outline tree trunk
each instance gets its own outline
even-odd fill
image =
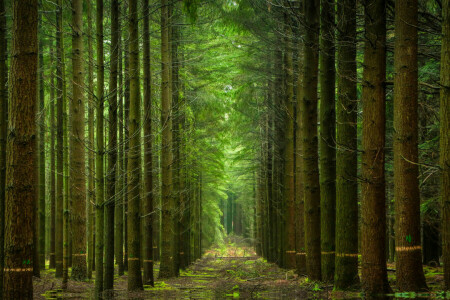
[[[72,185],[72,194],[73,207],[71,229],[73,233],[72,238],[72,271],[71,275],[72,279],[81,281],[85,279],[87,270],[86,261],[86,189],[85,162],[85,101],[84,88],[83,27],[82,13],[83,9],[83,0],[73,0],[72,5],[73,16],[72,23],[73,36],[72,39],[72,55],[73,77],[73,98],[71,102],[72,141],[71,146],[71,174],[70,178]]]
[[[345,289],[358,282],[358,210],[357,187],[357,101],[356,78],[356,0],[351,0],[338,1],[337,14],[338,18],[337,22],[338,32],[337,36],[338,50],[338,81],[337,126],[336,185],[336,243],[335,266],[335,288],[340,289]]]
[[[426,285],[422,265],[421,237],[420,232],[420,199],[418,177],[418,84],[417,50],[418,0],[400,0],[395,2],[395,29],[394,64],[395,73],[394,82],[394,182],[395,187],[394,191],[396,218],[395,223],[396,251],[397,255],[396,268],[397,287],[401,291],[417,291],[426,289]]]
[[[87,275],[88,279],[92,279],[92,274],[94,263],[94,231],[95,229],[94,222],[95,184],[95,164],[94,151],[90,150],[88,152],[88,186],[87,211],[88,217],[87,224],[88,228],[87,230],[88,234],[87,239],[87,251],[88,255],[87,262]],[[91,1],[87,1],[87,6],[88,32],[87,30],[88,40],[88,144],[90,149],[95,149],[94,138],[94,111],[95,110],[94,101],[93,67],[94,63],[92,51],[93,51],[92,42],[92,6]]]
[[[336,207],[336,159],[335,142],[336,138],[335,119],[335,53],[334,38],[335,4],[334,0],[321,0],[321,6],[322,10],[321,14],[320,57],[320,135],[319,143],[320,151],[320,159],[321,221],[321,240],[322,262],[321,260],[322,279],[328,282],[332,282],[334,278],[335,256],[335,229]]]
[[[296,266],[297,274],[302,275],[306,273],[306,260],[305,243],[304,200],[303,157],[302,119],[302,105],[304,85],[303,80],[304,75],[303,70],[305,61],[304,60],[304,44],[300,41],[298,52],[299,52],[298,65],[297,94],[296,115],[296,119],[295,156],[296,163],[295,168],[295,188],[297,221],[296,230]]]
[[[285,143],[284,162],[285,170],[283,178],[284,182],[284,191],[283,200],[285,207],[285,233],[284,231],[286,244],[285,255],[285,267],[289,269],[294,269],[296,266],[295,235],[295,219],[294,170],[294,122],[295,118],[294,111],[294,90],[293,63],[292,32],[289,16],[286,13],[285,18],[285,30],[286,34],[285,39],[285,80],[286,88],[284,108],[285,120],[284,143]]]
[[[387,278],[386,259],[386,214],[385,179],[385,90],[386,68],[386,17],[385,0],[370,0],[365,3],[365,42],[362,101],[363,109],[363,122],[362,187],[361,215],[362,221],[361,233],[362,239],[361,243],[362,265],[361,280],[363,289],[371,294],[384,294],[391,291]]]
[[[143,0],[143,16],[144,20],[143,29],[143,52],[144,80],[143,79],[144,89],[144,109],[145,113],[144,126],[144,180],[145,185],[144,202],[144,255],[143,259],[144,269],[144,276],[143,280],[144,284],[154,285],[153,270],[153,202],[154,198],[153,194],[152,157],[153,153],[152,146],[152,128],[151,124],[152,120],[151,115],[152,105],[150,55],[149,12],[149,0]]]
[[[38,233],[39,243],[38,247],[39,251],[39,269],[45,270],[45,218],[46,214],[45,205],[46,183],[45,154],[45,133],[46,129],[45,122],[45,105],[44,82],[44,70],[43,47],[43,40],[39,44],[39,111],[38,115],[39,133],[39,207],[39,218]]]
[[[123,243],[124,245],[123,232],[124,204],[126,193],[124,189],[124,184],[126,176],[126,171],[124,168],[124,153],[123,149],[124,141],[124,130],[123,97],[123,77],[122,50],[121,27],[120,16],[118,22],[119,37],[118,46],[119,50],[118,55],[118,72],[119,76],[118,83],[118,121],[117,119],[119,133],[118,150],[118,166],[116,184],[117,201],[115,207],[115,235],[114,239],[115,243],[115,255],[116,263],[118,266],[118,275],[120,276],[124,274],[123,252]],[[120,4],[119,2],[119,12],[120,10]]]
[[[142,290],[142,282],[140,260],[140,200],[140,140],[141,136],[140,131],[140,118],[139,75],[139,56],[138,21],[137,0],[129,0],[129,54],[130,98],[129,125],[130,142],[129,146],[128,163],[128,245],[128,291]]]
[[[10,86],[10,110],[8,130],[6,173],[6,184],[5,221],[5,251],[3,291],[3,299],[33,299],[32,277],[33,273],[32,261],[34,248],[33,239],[35,224],[34,210],[38,192],[36,127],[37,93],[38,48],[37,30],[38,26],[38,0],[14,0],[13,6],[12,49],[11,53]]]
[[[307,28],[306,32],[304,52],[304,79],[301,120],[302,124],[303,148],[303,169],[304,191],[305,234],[306,256],[306,268],[308,276],[312,280],[321,280],[321,254],[320,245],[321,241],[320,220],[320,194],[318,160],[317,121],[317,90],[319,26],[319,0],[306,1],[304,7]]]
[[[50,96],[51,105],[50,106],[50,118],[49,122],[50,132],[50,177],[50,193],[49,197],[50,205],[50,234],[49,241],[50,245],[49,250],[49,269],[55,269],[56,262],[55,261],[55,227],[56,217],[55,213],[56,197],[56,173],[55,138],[55,90],[54,71],[52,67],[50,78],[51,87]],[[54,49],[51,49],[51,56],[54,57]]]
[[[56,214],[55,229],[55,266],[56,268],[55,277],[59,278],[63,276],[63,222],[64,200],[63,190],[64,186],[64,180],[63,176],[64,166],[63,124],[63,112],[65,99],[64,90],[65,83],[64,80],[64,53],[62,19],[62,0],[57,0],[56,17],[56,25],[57,71],[57,128],[56,133],[57,145],[56,156],[57,154],[56,163],[57,180],[56,185],[56,205],[55,210]]]
[[[444,0],[442,4],[442,14],[443,18],[442,22],[442,34],[443,32],[441,55],[441,72],[440,119],[440,165],[442,169],[441,181],[442,231],[442,256],[444,264],[444,278],[445,282],[444,286],[446,290],[450,290],[450,148],[450,137],[449,133],[450,129],[450,56],[450,0]]]
[[[96,297],[100,297],[104,290],[103,283],[103,266],[104,236],[104,130],[104,71],[103,26],[103,17],[104,13],[103,8],[103,0],[97,0],[96,3],[97,7],[96,16],[97,56],[97,91],[96,124],[96,160],[95,164],[96,172],[96,184],[95,188],[96,192],[96,205],[95,209],[96,213],[95,218],[95,267],[96,271],[95,278],[95,293]]]
[[[170,29],[169,10],[170,5],[167,0],[161,0],[161,44],[162,66],[162,81],[161,104],[162,108],[161,113],[162,135],[161,158],[161,173],[162,183],[161,187],[162,199],[162,208],[161,261],[159,278],[169,278],[175,276],[174,260],[173,256],[174,248],[174,235],[173,237],[174,227],[173,221],[174,205],[172,195],[172,163],[173,159],[172,154],[172,122],[171,118],[172,100],[172,96],[170,76],[171,62],[169,33]]]
[[[110,80],[109,87],[110,91],[109,102],[109,137],[107,185],[106,196],[107,201],[105,207],[105,256],[104,279],[104,290],[112,290],[114,283],[114,219],[116,196],[117,149],[117,94],[118,64],[119,32],[119,0],[112,0],[111,5],[111,33]]]
[[[8,57],[7,48],[7,28],[6,17],[5,2],[4,0],[0,0],[0,294],[2,294],[3,288],[3,275],[4,261],[4,245],[5,223],[5,196],[6,188],[5,190],[6,170],[6,148],[8,116],[8,95],[7,84],[8,78],[7,61]]]

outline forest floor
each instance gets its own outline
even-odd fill
[[[226,241],[225,245],[206,251],[203,257],[195,262],[187,270],[182,270],[177,278],[162,280],[157,279],[159,264],[155,264],[155,287],[145,285],[143,291],[133,293],[127,292],[127,275],[119,276],[115,275],[114,297],[108,297],[108,299],[247,299],[363,299],[359,292],[335,292],[331,284],[313,282],[302,276],[298,276],[294,272],[283,269],[258,257],[252,248],[245,245],[242,240],[234,238]],[[61,290],[61,279],[54,279],[54,270],[48,270],[43,271],[40,278],[34,278],[35,299],[93,299],[94,280],[82,282],[69,281],[67,292]],[[425,267],[427,282],[432,290],[437,291],[442,284],[442,268]],[[435,292],[427,294],[419,295],[411,293],[394,294],[394,298],[445,298],[443,293]],[[388,266],[389,272],[389,280],[394,287],[394,277],[393,266]]]

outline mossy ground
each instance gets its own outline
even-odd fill
[[[313,282],[302,276],[298,276],[294,271],[282,269],[275,265],[257,256],[253,249],[237,238],[227,240],[225,245],[215,247],[205,253],[203,257],[195,262],[188,269],[180,271],[180,277],[167,280],[161,280],[157,279],[159,265],[155,264],[155,286],[144,285],[144,290],[131,293],[127,291],[127,275],[119,276],[115,275],[114,291],[108,293],[108,295],[114,295],[114,299],[271,299],[365,299],[358,290],[346,292],[333,291],[332,284]],[[93,299],[94,279],[83,282],[70,281],[66,292],[61,290],[61,279],[54,279],[54,270],[47,269],[41,273],[41,277],[34,280],[35,299]],[[443,281],[442,268],[424,266],[425,273],[431,292],[422,294],[406,293],[396,293],[390,298],[445,298],[445,294],[440,291]],[[395,291],[395,278],[394,265],[388,264],[388,274],[391,285]],[[449,293],[446,299],[450,298]],[[104,297],[108,299],[113,297]]]

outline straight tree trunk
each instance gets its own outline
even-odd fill
[[[95,209],[96,213],[95,218],[95,267],[96,271],[95,278],[95,293],[96,297],[101,297],[104,289],[103,284],[103,266],[104,236],[104,148],[104,76],[104,59],[103,36],[103,17],[104,13],[103,4],[103,0],[96,0],[96,27],[97,49],[97,90],[96,125],[96,163],[95,161],[96,175],[96,205]]]
[[[122,84],[123,84],[122,61],[122,34],[120,16],[118,22],[119,32],[119,51],[117,59],[118,61],[119,76],[118,89],[118,115],[117,124],[119,132],[118,151],[118,161],[117,166],[118,166],[116,182],[116,191],[117,197],[114,215],[115,230],[115,234],[114,238],[116,263],[118,266],[118,275],[120,276],[124,275],[123,255],[123,210],[126,193],[125,192],[124,185],[126,174],[126,170],[124,169],[124,165],[123,156],[124,158],[123,147],[124,143],[123,136],[124,125],[123,110],[123,89]],[[121,5],[119,2],[119,15],[120,13]]]
[[[117,150],[117,94],[118,64],[119,32],[119,0],[111,0],[111,54],[110,58],[109,111],[109,136],[107,188],[106,192],[105,219],[105,257],[104,280],[104,290],[112,290],[114,282],[114,219],[116,196]]]
[[[295,189],[294,180],[294,123],[295,119],[294,110],[294,95],[293,60],[292,31],[289,17],[286,13],[285,18],[285,30],[286,34],[285,39],[285,79],[286,85],[285,102],[283,106],[285,107],[285,126],[284,137],[285,141],[284,162],[285,170],[283,179],[284,181],[284,189],[283,202],[285,202],[285,240],[286,244],[285,255],[285,267],[292,270],[296,267],[295,234],[295,197],[294,193]],[[267,255],[267,250],[265,254]]]
[[[92,5],[91,1],[87,1],[87,11],[88,27],[87,31],[88,37],[88,144],[90,149],[88,152],[88,189],[87,208],[88,220],[87,224],[88,228],[87,245],[87,251],[88,255],[87,262],[87,275],[88,279],[92,279],[92,274],[94,263],[94,231],[95,229],[94,222],[95,184],[95,161],[93,148],[95,148],[94,139],[94,109],[95,111],[94,99],[93,66],[94,62],[92,53],[93,49],[92,44]]]
[[[306,32],[304,52],[304,83],[302,97],[302,114],[301,118],[302,126],[303,148],[303,163],[305,230],[306,260],[306,269],[308,276],[311,280],[321,280],[321,254],[320,245],[321,241],[320,220],[320,192],[319,179],[318,156],[317,125],[317,105],[318,61],[319,27],[319,14],[320,6],[318,0],[305,1],[304,8],[305,14]]]
[[[64,178],[63,174],[64,170],[64,164],[63,125],[63,111],[65,99],[64,90],[65,83],[64,80],[64,47],[63,43],[62,12],[62,0],[57,0],[56,23],[56,27],[57,67],[57,125],[56,136],[57,142],[56,157],[56,170],[57,174],[56,191],[56,203],[55,210],[56,214],[55,229],[55,266],[56,268],[55,277],[59,278],[63,276],[63,222],[64,200],[63,190],[64,186]]]
[[[338,2],[337,13],[338,18],[337,25],[338,64],[337,69],[338,77],[337,118],[337,129],[336,140],[337,144],[336,165],[336,243],[335,266],[335,289],[345,289],[358,282],[358,210],[357,187],[357,101],[356,78],[356,0],[343,0]]]
[[[401,291],[419,291],[427,288],[422,266],[421,236],[420,229],[420,199],[418,177],[418,69],[417,51],[418,35],[417,31],[418,21],[418,0],[400,0],[395,2],[395,27],[394,66],[395,71],[394,86],[394,193],[396,217],[395,222],[395,238],[397,259],[396,268],[397,288]]]
[[[44,76],[43,41],[39,41],[39,111],[38,115],[39,133],[39,206],[38,213],[39,217],[38,234],[39,242],[38,246],[39,256],[39,269],[45,270],[45,218],[46,214],[45,205],[46,183],[45,154],[45,133],[46,129],[45,122],[45,109]]]
[[[362,239],[361,244],[362,264],[361,281],[363,289],[371,294],[384,294],[391,291],[387,278],[386,257],[386,207],[385,184],[385,125],[386,121],[385,112],[386,47],[386,5],[385,0],[370,0],[365,2],[365,42],[362,101],[363,109],[363,121],[362,190],[361,213],[362,223],[361,233]]]
[[[5,251],[3,287],[3,299],[33,299],[32,277],[33,273],[32,261],[34,248],[33,242],[35,205],[38,193],[37,159],[37,148],[36,137],[37,133],[36,118],[37,102],[38,40],[37,36],[38,22],[38,0],[14,0],[13,7],[12,43],[10,78],[10,103],[8,132],[6,168],[6,184],[5,221]]]
[[[3,278],[4,258],[4,245],[5,223],[5,198],[6,162],[7,128],[8,120],[8,92],[7,83],[8,79],[7,60],[8,56],[7,49],[7,28],[6,17],[5,2],[4,0],[0,0],[0,294],[2,294],[3,288]]]
[[[124,184],[126,176],[126,171],[124,168],[124,153],[123,149],[124,141],[123,93],[123,86],[122,59],[122,51],[121,47],[122,43],[121,34],[122,34],[121,27],[120,16],[118,22],[119,37],[118,68],[118,72],[119,76],[118,83],[118,130],[119,134],[118,149],[118,167],[116,183],[116,189],[117,199],[115,207],[115,239],[114,237],[115,245],[115,253],[116,263],[118,266],[118,275],[120,276],[124,274],[123,252],[123,243],[124,245],[123,232],[124,204],[126,194],[124,188]],[[119,12],[120,10],[120,4],[119,2]]]
[[[151,81],[150,58],[150,50],[149,15],[150,13],[148,0],[143,0],[143,16],[144,20],[143,29],[143,57],[144,77],[143,81],[144,87],[144,110],[145,114],[144,123],[144,181],[145,188],[144,199],[144,258],[143,256],[144,273],[143,282],[146,284],[154,285],[153,270],[153,197],[152,157],[153,153],[152,146],[152,128],[151,124],[152,120],[151,116],[152,104]]]
[[[138,21],[137,0],[129,0],[129,54],[130,98],[129,125],[130,142],[129,146],[128,163],[128,242],[128,290],[130,291],[143,289],[142,282],[140,259],[141,254],[140,247],[140,195],[140,140],[141,136],[140,129],[140,118],[139,75],[139,56]]]
[[[336,208],[336,159],[335,142],[336,138],[335,117],[335,47],[334,42],[335,0],[321,0],[321,11],[320,60],[320,136],[319,142],[320,158],[321,222],[321,243],[322,259],[321,263],[322,279],[328,282],[332,282],[334,278],[335,256],[335,230]]]
[[[56,217],[55,213],[56,197],[56,171],[55,138],[55,104],[57,104],[55,101],[55,90],[54,71],[52,67],[50,78],[51,85],[51,89],[50,98],[51,98],[49,127],[50,127],[50,174],[50,193],[49,197],[50,203],[50,235],[49,240],[50,244],[49,251],[49,269],[55,269],[56,262],[55,261],[55,227]],[[52,48],[51,55],[54,58],[54,52]]]
[[[83,20],[82,16],[83,8],[83,0],[73,0],[72,3],[72,35],[72,56],[73,78],[73,98],[71,102],[71,106],[72,140],[70,153],[71,161],[71,172],[70,179],[72,186],[71,198],[73,202],[72,210],[73,208],[71,225],[72,235],[72,269],[71,276],[73,280],[83,281],[87,276],[86,253],[86,187],[85,164],[85,112],[84,77],[84,60],[83,56],[84,52],[83,37]]]
[[[170,75],[171,60],[170,56],[169,33],[170,29],[169,10],[170,5],[168,0],[161,0],[161,45],[162,67],[161,118],[162,129],[161,164],[161,177],[162,183],[161,187],[162,199],[161,252],[161,260],[159,278],[169,278],[175,276],[174,259],[173,255],[174,249],[174,226],[173,221],[174,205],[172,195],[172,163],[173,159],[172,154],[172,122],[171,117],[172,101],[172,97]]]
[[[304,207],[304,190],[303,167],[303,154],[302,121],[302,105],[304,85],[303,80],[304,75],[303,71],[305,62],[304,59],[304,44],[300,41],[299,48],[297,90],[296,119],[295,142],[296,142],[295,151],[295,162],[296,160],[295,169],[295,183],[296,219],[296,266],[297,274],[301,275],[306,274],[306,263],[305,240],[305,225],[304,218],[305,214]]]
[[[444,265],[444,286],[445,290],[450,290],[450,138],[449,134],[450,130],[450,46],[450,0],[444,0],[442,4],[442,34],[443,32],[441,55],[441,72],[440,119],[440,163],[442,175],[441,176],[441,188],[442,240],[442,254]]]

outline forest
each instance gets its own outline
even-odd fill
[[[0,294],[2,299],[336,299],[450,298],[450,0],[0,0]]]

